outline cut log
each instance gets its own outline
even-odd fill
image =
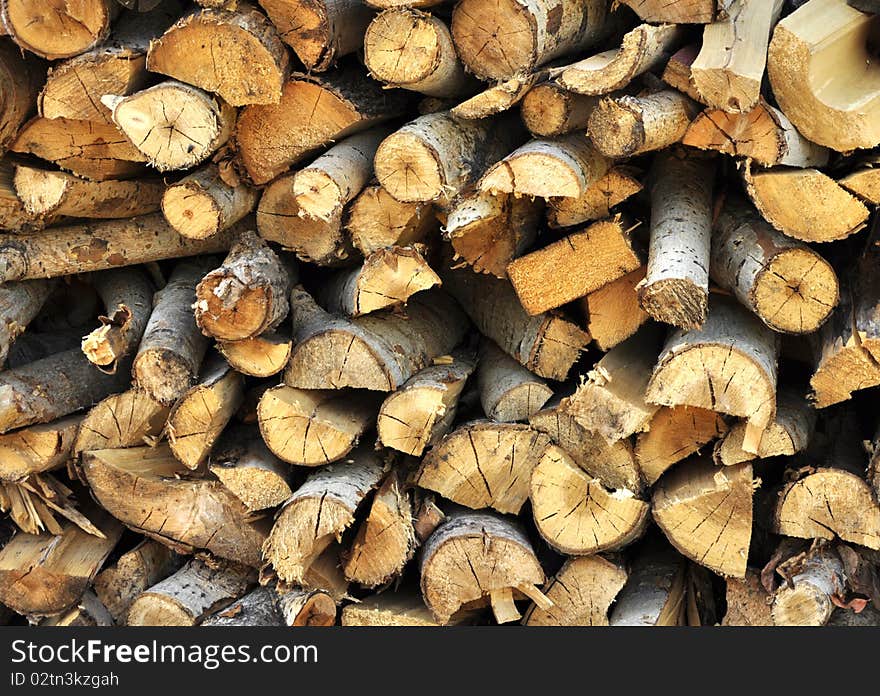
[[[317,298],[328,311],[353,317],[361,316],[383,309],[405,305],[411,296],[440,284],[440,278],[430,267],[423,254],[426,250],[421,244],[406,247],[394,246],[378,250],[368,255],[362,265],[351,270],[340,271],[326,280],[318,292]]]
[[[256,208],[258,194],[256,190],[243,183],[232,185],[224,180],[216,165],[209,164],[165,188],[161,201],[161,209],[166,220],[182,236],[194,239],[204,239],[227,229]]]
[[[407,8],[385,10],[373,19],[363,36],[364,61],[373,78],[391,87],[399,87],[435,97],[450,98],[475,90],[478,83],[467,75],[459,59],[448,28],[442,20],[430,14]]]
[[[33,280],[20,282],[8,282],[0,286],[0,366],[5,365],[11,345],[26,329],[28,325],[37,315],[55,287],[55,282],[44,280]]]
[[[290,468],[271,453],[259,433],[254,429],[237,428],[227,431],[228,435],[216,445],[210,459],[210,470],[252,513],[281,505],[292,493],[288,480],[290,476]]]
[[[656,320],[686,329],[696,329],[704,324],[708,307],[708,296],[714,166],[713,161],[689,155],[681,150],[657,157],[653,166],[651,192],[652,207],[649,255],[646,277],[638,289],[641,306]]]
[[[548,246],[520,257],[509,264],[507,272],[521,304],[529,315],[537,315],[586,295],[640,267],[642,263],[641,253],[631,235],[636,226],[618,215],[613,219],[594,223],[581,231],[572,233]]]
[[[774,626],[821,626],[826,624],[835,608],[834,598],[843,594],[845,586],[844,567],[837,553],[825,544],[809,551],[804,559],[799,559],[795,567],[787,568],[788,582],[780,587],[773,596],[772,617]]]
[[[667,406],[690,405],[747,419],[749,427],[743,444],[748,451],[756,447],[758,438],[775,414],[778,340],[756,317],[724,297],[713,297],[706,322],[701,329],[690,331],[677,330],[670,335],[659,357],[645,395],[647,402]]]
[[[440,625],[448,623],[454,614],[465,606],[490,603],[498,623],[518,620],[520,616],[514,604],[514,598],[524,595],[534,600],[543,608],[549,608],[550,602],[536,586],[544,584],[545,576],[532,547],[521,528],[506,518],[488,512],[466,512],[453,515],[426,542],[420,564],[422,594],[426,604]]]
[[[662,149],[681,141],[698,110],[697,104],[678,91],[666,89],[642,96],[627,95],[602,100],[590,115],[587,130],[594,145],[599,152],[608,158],[624,158]]]
[[[558,73],[557,81],[565,88],[576,93],[592,95],[603,95],[625,87],[636,77],[663,64],[684,39],[684,27],[664,23],[658,26],[643,24],[624,35],[620,48],[606,51],[554,71]]]
[[[661,339],[659,327],[652,324],[644,327],[636,334],[609,351],[588,373],[567,405],[567,410],[581,426],[604,437],[609,442],[615,442],[647,429],[659,406],[646,399],[645,391],[651,377]]]
[[[353,454],[351,462],[334,464],[317,470],[309,476],[281,510],[263,549],[264,562],[271,566],[282,581],[301,584],[312,564],[354,521],[355,513],[369,492],[379,484],[383,475],[383,464],[377,455],[362,447]]]
[[[350,235],[353,245],[366,256],[384,247],[398,245],[403,246],[422,241],[437,227],[437,222],[430,205],[425,203],[405,203],[398,201],[379,185],[369,185],[352,202],[347,211],[345,222],[345,228]]]
[[[488,170],[477,185],[484,192],[505,193],[546,198],[556,197],[579,198],[608,172],[610,164],[592,145],[582,133],[573,133],[557,138],[532,140],[514,151]]]
[[[828,319],[839,301],[840,293],[837,277],[831,264],[805,244],[782,235],[764,222],[756,212],[740,202],[729,200],[715,223],[716,232],[712,238],[711,279],[722,288],[734,294],[741,303],[751,310],[770,328],[780,332],[802,334],[814,332]]]
[[[700,451],[703,446],[726,434],[728,429],[723,419],[713,411],[701,408],[685,406],[671,408],[664,407],[657,411],[651,421],[647,431],[639,434],[636,442],[635,453],[639,467],[649,485],[654,485],[664,472],[675,464]]]
[[[650,505],[634,497],[632,491],[624,489],[609,491],[599,479],[593,478],[575,463],[572,457],[556,445],[549,445],[532,473],[529,492],[534,520],[540,534],[551,547],[566,555],[589,555],[602,551],[619,549],[632,543],[644,533],[650,517]]]
[[[294,627],[303,626],[331,626],[335,624],[337,611],[336,604],[329,594],[321,590],[309,590],[294,589],[281,592],[277,592],[275,603],[284,623],[288,626]]]
[[[377,149],[374,163],[377,179],[390,195],[402,202],[435,201],[448,202],[476,181],[486,171],[525,139],[525,128],[509,114],[479,121],[456,121],[445,111],[422,116],[404,126],[386,138]]]
[[[490,193],[475,192],[458,197],[447,214],[444,230],[457,257],[461,258],[477,272],[490,274],[500,278],[507,277],[507,265],[529,248],[535,240],[543,206],[531,198],[508,195],[494,195]]]
[[[830,150],[809,141],[800,134],[782,112],[759,99],[758,104],[745,113],[729,113],[719,109],[706,109],[696,116],[682,139],[683,144],[702,149],[718,151],[733,156],[750,158],[762,166],[786,165],[800,167],[822,167],[829,163]]]
[[[120,624],[125,623],[129,607],[138,595],[175,572],[180,567],[180,557],[165,546],[153,540],[144,540],[131,550],[121,555],[114,565],[103,570],[94,579],[94,590],[97,597],[110,613],[114,621]]]
[[[37,278],[48,278],[169,259],[228,250],[233,234],[217,235],[206,240],[189,240],[178,235],[164,220],[159,213],[127,219],[86,223],[54,228],[37,235],[0,235],[0,281],[5,282]]]
[[[325,592],[338,604],[345,600],[350,599],[349,591],[349,583],[342,572],[341,563],[342,548],[338,542],[334,540],[327,546],[326,550],[311,561],[300,584],[304,590],[309,591],[315,590]],[[275,576],[274,572],[268,564],[264,563],[262,574]],[[290,583],[279,583],[280,586],[286,589],[290,587]]]
[[[226,102],[234,106],[250,104],[277,104],[290,69],[289,54],[280,40],[273,24],[250,4],[241,1],[235,10],[207,9],[191,13],[183,17],[160,38],[151,42],[147,59],[147,69],[218,94]]]
[[[353,449],[362,435],[374,424],[381,396],[368,392],[353,392],[334,390],[304,390],[281,384],[263,393],[258,406],[258,419],[263,437],[270,450],[281,459],[289,463],[304,466],[319,466],[342,459]]]
[[[408,100],[405,94],[383,91],[379,83],[368,79],[360,69],[352,64],[318,76],[295,74],[284,84],[279,103],[248,106],[239,115],[236,137],[239,161],[246,173],[255,184],[264,184],[325,145],[404,113]]]
[[[392,471],[385,479],[371,502],[368,515],[360,525],[344,559],[343,570],[347,579],[367,587],[377,587],[387,583],[400,575],[413,555],[417,544],[413,523],[412,497],[410,492],[402,489],[402,481],[396,472]]]
[[[533,605],[526,614],[523,623],[528,626],[608,626],[608,609],[626,582],[627,574],[624,568],[600,556],[569,558],[543,591],[554,606],[546,610]]]
[[[143,592],[132,602],[127,615],[127,626],[196,626],[208,616],[228,605],[245,593],[255,578],[252,569],[234,563],[213,561],[209,563],[198,559],[194,559],[173,574]]]
[[[5,154],[7,148],[15,137],[27,117],[32,113],[34,104],[45,77],[45,69],[39,61],[26,57],[9,39],[3,38],[0,42],[0,86],[4,95],[3,103],[0,107],[0,154]]]
[[[348,387],[382,391],[393,391],[438,356],[448,354],[462,339],[468,325],[464,315],[452,299],[438,290],[423,292],[411,298],[403,315],[389,310],[351,319],[337,317],[322,310],[304,290],[295,287],[291,295],[291,312],[293,320],[295,346],[285,374],[285,383],[303,389],[336,389]]]
[[[283,625],[276,604],[273,590],[266,587],[258,587],[216,612],[212,613],[202,620],[200,626],[215,627],[269,626],[278,627]]]
[[[607,284],[583,297],[580,302],[586,314],[586,328],[598,347],[604,351],[608,351],[636,333],[639,329],[650,317],[642,308],[639,302],[637,286],[646,276],[646,266],[642,265],[635,270]]]
[[[291,47],[308,71],[320,72],[329,68],[342,56],[358,51],[363,47],[364,33],[374,14],[358,0],[310,0],[306,2],[293,2],[289,0],[258,0],[260,5],[276,28],[280,39]]]
[[[870,38],[874,29],[873,17],[848,6],[845,0],[814,0],[804,4],[777,24],[768,51],[767,70],[774,95],[781,109],[803,135],[812,142],[840,151],[873,147],[880,142],[880,74],[872,58]]]
[[[691,66],[692,77],[705,103],[711,107],[731,112],[747,112],[758,103],[767,57],[767,51],[771,30],[778,20],[783,6],[783,0],[769,0],[757,3],[746,0],[733,0],[729,5],[727,19],[710,23],[704,28],[700,52]]]
[[[434,445],[448,432],[456,415],[458,401],[467,380],[474,369],[474,361],[466,354],[456,353],[448,363],[442,360],[417,372],[401,386],[387,397],[380,407],[377,422],[379,441],[385,446],[417,457],[422,455],[427,447]]]
[[[701,102],[702,98],[692,77],[691,67],[699,52],[701,46],[697,44],[689,44],[675,52],[669,59],[661,76],[662,81],[677,90],[688,96],[696,102]]]
[[[108,37],[111,23],[120,8],[111,0],[81,0],[74,4],[61,0],[50,0],[46,3],[32,0],[4,0],[0,5],[4,30],[20,47],[46,59],[53,60],[74,56],[89,50]]]
[[[137,386],[143,389],[155,400],[166,405],[171,405],[185,393],[195,382],[208,346],[208,339],[199,332],[192,310],[196,285],[215,262],[211,257],[201,257],[196,260],[181,262],[176,266],[167,283],[154,297],[154,307],[133,365],[133,375]]]
[[[619,4],[630,7],[643,21],[654,23],[680,23],[707,24],[718,20],[722,9],[726,3],[715,0],[681,0],[673,2],[666,0],[619,0]]]
[[[414,592],[396,591],[398,592],[384,592],[364,599],[359,602],[346,605],[341,612],[341,622],[343,626],[377,626],[381,627],[396,626],[434,627],[440,626],[426,605],[420,595]]]
[[[107,397],[101,401],[87,413],[80,426],[73,448],[73,453],[77,459],[84,452],[96,450],[125,448],[149,444],[159,439],[170,409],[153,400],[145,391],[133,389]]]
[[[521,116],[528,130],[537,138],[558,136],[585,129],[591,114],[600,102],[598,97],[578,94],[567,90],[554,82],[545,82],[535,86],[526,93],[522,100],[520,108]]]
[[[217,556],[255,567],[260,564],[260,548],[269,531],[264,521],[251,519],[247,508],[218,481],[206,478],[202,479],[183,478],[188,472],[175,458],[166,445],[91,451],[83,454],[83,472],[94,496],[106,510],[125,525],[182,553],[206,550]]]
[[[49,617],[39,622],[40,626],[54,627],[58,626],[65,627],[98,626],[105,627],[114,626],[114,620],[92,590],[86,590],[78,602],[66,612]]]
[[[88,534],[73,523],[66,523],[58,535],[17,533],[0,551],[0,601],[18,614],[40,616],[56,614],[73,606],[87,589],[118,541],[122,533],[122,526],[114,519],[102,511],[93,510],[90,515],[103,537]]]
[[[614,166],[597,181],[586,189],[581,196],[575,198],[551,197],[548,201],[548,226],[553,227],[568,227],[613,216],[613,208],[641,191],[643,187],[637,178],[638,171],[626,166]]]
[[[461,58],[471,71],[483,80],[498,80],[529,72],[555,58],[587,49],[601,41],[616,28],[617,22],[609,17],[609,4],[601,0],[510,0],[489,4],[476,0],[464,0],[456,5],[452,17],[452,35]]]
[[[54,222],[54,218],[50,217],[49,221],[37,219],[33,214],[28,212],[20,198],[16,194],[14,186],[14,174],[16,165],[11,158],[0,158],[0,229],[4,232],[27,233],[43,229],[48,222]]]
[[[754,484],[751,464],[737,464],[721,469],[717,468],[708,456],[684,463],[662,477],[654,488],[652,502],[654,519],[672,544],[685,556],[719,574],[741,578],[745,576],[752,530]]]
[[[220,340],[235,341],[256,337],[277,327],[288,315],[290,290],[298,275],[295,267],[289,267],[254,231],[243,231],[237,238],[222,265],[205,275],[196,285],[195,319],[202,333]]]
[[[484,412],[487,417],[497,422],[507,422],[528,421],[531,416],[538,412],[552,396],[553,392],[546,382],[526,369],[500,349],[491,340],[484,340],[481,347],[477,371],[477,383]]]
[[[272,376],[282,371],[288,363],[292,348],[292,343],[289,338],[276,333],[268,332],[256,337],[237,341],[217,342],[217,349],[235,370],[245,375],[262,378]]]
[[[548,78],[550,72],[546,70],[539,70],[528,74],[517,76],[493,84],[482,91],[458,104],[450,109],[450,114],[457,119],[474,120],[485,118],[501,113],[510,109],[521,101],[533,86]]]
[[[508,281],[475,274],[465,269],[443,271],[444,289],[451,293],[466,311],[479,331],[522,365],[541,377],[563,381],[589,340],[588,334],[558,314],[548,313],[532,317],[527,314],[520,304],[513,286]]]
[[[472,509],[490,507],[502,513],[518,514],[529,495],[529,479],[549,442],[548,436],[521,424],[475,421],[460,426],[445,437],[424,457],[415,479],[416,484],[423,488],[437,492],[445,498]]]
[[[632,565],[626,584],[619,594],[609,616],[609,626],[681,626],[685,624],[685,579],[687,565],[683,558],[667,547],[655,547],[643,548]]]
[[[754,570],[748,568],[744,579],[726,578],[726,595],[727,611],[722,621],[722,626],[772,626],[771,605],[772,598],[762,584],[760,574]]]
[[[0,436],[0,480],[15,481],[26,479],[30,475],[54,470],[63,466],[70,457],[77,432],[83,419],[82,416],[69,416],[49,423],[31,426]]]
[[[787,236],[807,242],[828,242],[844,239],[861,231],[868,221],[869,211],[866,206],[827,175],[815,169],[799,169],[779,168],[753,172],[747,159],[741,170],[747,194],[766,221]]]

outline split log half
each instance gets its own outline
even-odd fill
[[[551,228],[568,227],[613,216],[613,208],[641,191],[643,187],[638,178],[639,171],[627,166],[614,166],[593,184],[587,187],[581,196],[575,198],[551,197],[548,201],[547,221]]]
[[[109,450],[150,444],[158,440],[167,419],[169,409],[151,398],[145,391],[132,389],[108,397],[97,404],[87,413],[80,426],[73,447],[73,454],[78,459],[83,452],[107,449]]]
[[[263,378],[275,375],[282,371],[289,361],[292,348],[292,342],[289,337],[274,333],[268,332],[256,337],[235,341],[225,342],[221,341],[217,343],[217,349],[235,370],[245,375]]]
[[[543,379],[539,378],[501,350],[494,342],[484,339],[481,346],[477,372],[477,384],[484,413],[489,418],[497,422],[507,422],[528,421],[531,416],[538,412],[553,395],[553,391]]]
[[[61,0],[4,0],[0,5],[4,30],[20,47],[46,59],[53,60],[74,56],[89,50],[104,40],[109,35],[111,23],[120,8],[111,0],[81,0],[74,4]]]
[[[25,479],[32,474],[51,471],[63,466],[71,456],[75,439],[83,417],[78,415],[65,417],[47,424],[34,425],[0,436],[0,480],[16,482]]]
[[[384,247],[397,245],[402,246],[423,241],[439,226],[430,204],[420,202],[406,203],[398,201],[379,185],[369,185],[358,194],[346,211],[344,226],[351,238],[353,245],[365,256]]]
[[[608,351],[636,333],[639,329],[650,317],[642,308],[638,297],[637,286],[646,276],[646,265],[640,267],[588,294],[579,301],[586,314],[586,328],[598,347],[604,351]]]

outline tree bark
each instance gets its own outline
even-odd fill
[[[845,586],[844,567],[837,553],[827,546],[823,545],[810,550],[805,557],[797,562],[795,566],[786,570],[790,580],[777,590],[773,597],[772,617],[775,626],[822,626],[828,622],[835,607],[832,597],[843,593]]]
[[[609,626],[681,626],[685,624],[685,585],[686,561],[670,548],[656,544],[642,549],[633,562],[626,585],[619,594],[610,614]]]
[[[0,286],[0,366],[5,365],[11,345],[26,329],[28,325],[40,311],[56,285],[55,281],[45,280],[32,280],[17,282],[8,282]]]
[[[497,422],[509,422],[526,421],[541,409],[554,393],[546,382],[526,369],[500,349],[494,342],[483,339],[477,370],[477,382],[484,413],[489,418]]]

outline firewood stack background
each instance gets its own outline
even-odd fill
[[[260,0],[258,4],[232,0],[3,0],[0,56],[0,510],[0,623],[55,625],[429,625],[521,622],[527,625],[880,625],[880,411],[880,232],[871,216],[880,194],[880,5],[872,0]]]

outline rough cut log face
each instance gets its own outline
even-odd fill
[[[5,0],[2,4],[2,18],[5,29],[20,47],[49,60],[65,58],[82,53],[92,48],[106,38],[110,30],[110,24],[118,8],[112,0],[82,0],[72,3],[62,0],[48,0],[44,2],[34,2],[30,0]]]

